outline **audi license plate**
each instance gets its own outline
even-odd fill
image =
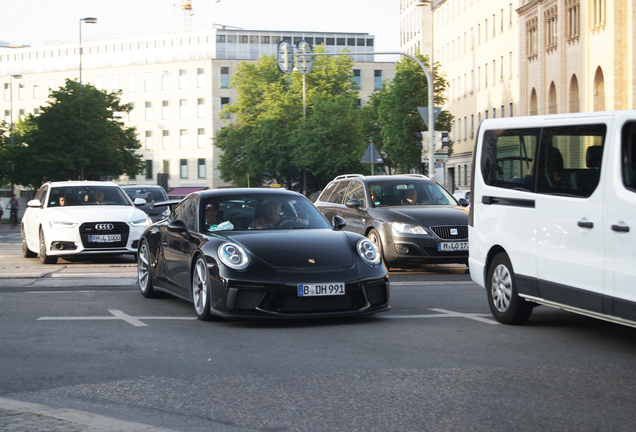
[[[468,250],[468,242],[464,241],[465,242],[439,242],[438,245],[438,251],[443,252],[469,251]]]
[[[345,294],[345,283],[325,283],[321,284],[298,284],[298,297],[311,296],[322,296],[341,295]]]
[[[121,241],[121,234],[112,234],[110,235],[89,235],[89,242],[102,243],[117,242]]]

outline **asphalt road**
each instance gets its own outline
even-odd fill
[[[491,319],[484,291],[471,282],[465,267],[431,266],[419,272],[396,271],[391,273],[391,311],[366,318],[283,321],[230,320],[208,323],[197,321],[191,305],[175,298],[144,299],[134,285],[136,267],[128,256],[98,262],[61,260],[57,265],[47,266],[19,257],[19,242],[0,232],[0,407],[30,403],[51,408],[50,413],[83,413],[86,418],[98,419],[102,430],[253,431],[632,431],[636,416],[636,401],[633,395],[636,382],[636,330],[540,306],[525,326],[503,326]],[[118,425],[107,427],[109,419]]]

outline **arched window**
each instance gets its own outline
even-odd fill
[[[529,114],[532,115],[538,115],[538,105],[536,89],[534,87],[531,92],[530,101]]]
[[[549,90],[548,101],[548,114],[556,114],[557,112],[557,97],[556,88],[554,82],[551,82]]]
[[[593,97],[594,105],[594,111],[606,111],[605,104],[604,81],[604,76],[601,67],[599,66],[596,71],[594,79],[594,93]]]
[[[579,87],[578,80],[576,75],[572,75],[569,88],[569,100],[568,109],[570,113],[580,112],[580,108]]]

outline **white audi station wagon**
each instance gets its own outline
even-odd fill
[[[43,264],[53,264],[57,262],[58,257],[82,254],[136,254],[140,237],[144,230],[151,222],[146,213],[136,207],[144,205],[146,201],[138,198],[133,203],[120,187],[112,182],[90,181],[69,181],[65,182],[48,182],[41,186],[33,200],[29,201],[21,222],[22,249],[24,258],[32,258],[39,255]]]
[[[625,111],[582,113],[495,119],[485,120],[480,124],[474,153],[471,185],[472,199],[469,217],[469,263],[471,278],[486,289],[491,312],[500,323],[521,324],[529,318],[534,306],[541,304],[636,327],[636,143],[636,110]]]

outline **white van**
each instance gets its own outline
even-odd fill
[[[480,123],[474,154],[471,184],[472,197],[469,220],[469,263],[471,278],[486,290],[491,311],[498,322],[518,325],[529,319],[534,305],[543,304],[602,319],[636,327],[636,110],[492,119]]]

